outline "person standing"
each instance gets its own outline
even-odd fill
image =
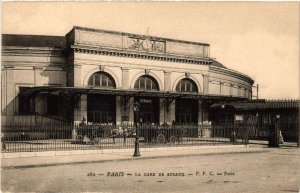
[[[281,130],[279,130],[279,143],[282,144],[284,143],[284,141]]]
[[[1,136],[2,148],[4,150],[6,150],[6,146],[5,141],[4,134],[5,133],[1,132]]]

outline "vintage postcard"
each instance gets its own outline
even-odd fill
[[[44,2],[33,1],[29,2],[2,2],[1,65],[1,192],[8,192],[150,192],[194,193],[279,192],[299,192],[300,179],[299,84],[299,2],[118,2]]]

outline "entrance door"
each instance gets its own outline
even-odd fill
[[[197,123],[198,119],[198,105],[197,100],[189,99],[177,99],[176,102],[176,123]]]
[[[115,96],[107,95],[88,95],[88,99],[87,104],[88,102],[88,109],[87,107],[88,113],[88,122],[99,123],[115,123],[115,108],[116,110],[115,103]]]
[[[181,123],[191,123],[192,121],[191,116],[192,118],[192,114],[179,114],[178,117],[178,122]]]
[[[137,120],[140,122],[149,124],[154,123],[158,123],[159,119],[159,106],[158,99],[156,98],[136,98],[135,101],[138,101],[140,105],[139,114],[139,118],[141,119]]]
[[[91,122],[98,123],[112,123],[114,119],[112,114],[111,112],[99,111],[91,111],[90,113],[89,111],[90,116],[89,118],[91,119],[88,119],[93,121]]]

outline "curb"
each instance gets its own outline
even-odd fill
[[[56,166],[71,165],[83,164],[94,163],[96,163],[115,162],[124,161],[141,160],[152,159],[166,158],[177,157],[186,157],[199,156],[206,155],[204,156],[216,155],[233,154],[237,154],[256,153],[262,153],[269,152],[269,150],[263,149],[259,150],[247,151],[243,151],[233,152],[235,151],[227,152],[212,152],[208,153],[192,154],[178,155],[180,154],[174,155],[161,155],[157,156],[141,157],[122,158],[102,160],[90,160],[69,162],[57,163],[49,163],[32,165],[28,165],[10,166],[6,166],[0,167],[4,170],[19,169],[31,168],[42,167]]]
[[[125,153],[132,152],[135,150],[133,149],[100,149],[96,150],[82,150],[60,151],[56,151],[34,152],[17,152],[5,153],[1,153],[1,159],[24,158],[36,157],[61,156],[84,155],[100,154],[115,153]],[[188,146],[182,147],[168,147],[140,148],[140,152],[144,152],[163,151],[171,151],[186,150],[190,150],[211,149],[215,149],[242,148],[246,148],[250,146],[248,145],[220,145],[212,146],[214,145],[210,146],[194,146],[186,147]]]

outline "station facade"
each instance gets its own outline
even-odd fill
[[[216,102],[249,100],[251,97],[253,80],[249,76],[227,68],[219,62],[210,58],[209,44],[157,37],[110,31],[78,27],[74,27],[66,36],[14,35],[6,34],[2,35],[2,79],[1,87],[2,125],[12,123],[17,121],[36,125],[39,119],[45,123],[58,122],[81,122],[84,116],[89,123],[110,123],[115,124],[139,122],[160,124],[165,123],[191,123],[200,124],[208,122],[209,106]],[[139,120],[135,120],[133,104],[139,103]]]

